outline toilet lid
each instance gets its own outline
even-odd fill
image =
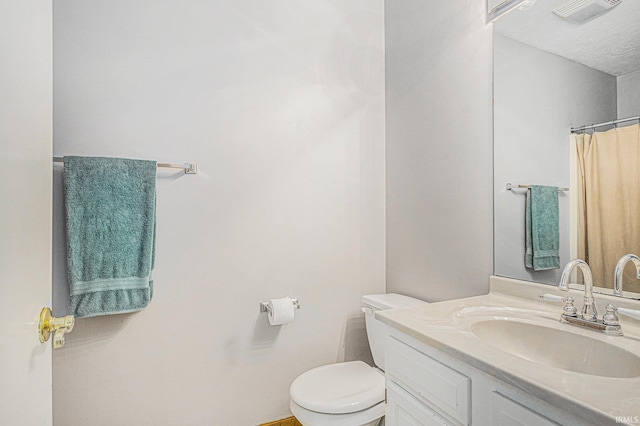
[[[292,384],[290,388],[290,395],[293,401],[300,406],[312,411],[331,414],[345,414],[364,410],[384,400],[385,394],[385,378],[377,370],[361,361],[353,361],[322,366],[310,370],[300,375]]]

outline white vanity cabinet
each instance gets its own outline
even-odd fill
[[[433,425],[464,426],[548,426],[552,425],[601,426],[602,422],[590,423],[589,414],[585,413],[584,418],[572,415],[561,407],[547,403],[483,371],[394,329],[388,345],[385,359],[387,394],[386,426],[429,426]]]

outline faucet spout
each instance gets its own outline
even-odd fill
[[[627,263],[631,261],[635,264],[637,272],[637,278],[640,279],[640,258],[633,254],[627,254],[622,256],[618,262],[615,269],[614,283],[614,287],[613,294],[619,296],[623,295],[622,287],[623,283],[623,275],[624,269]]]
[[[577,267],[581,269],[584,281],[584,295],[583,306],[581,314],[582,319],[589,321],[597,321],[597,313],[594,301],[593,292],[593,277],[589,265],[581,259],[574,259],[568,263],[563,270],[560,282],[558,288],[563,291],[568,291],[569,289],[568,285],[571,273]]]

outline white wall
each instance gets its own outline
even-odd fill
[[[496,275],[545,283],[558,284],[562,269],[535,272],[524,267],[525,244],[524,227],[525,190],[506,191],[506,184],[533,184],[566,187],[570,186],[569,128],[581,125],[606,121],[616,116],[616,79],[612,76],[558,56],[499,35],[494,34],[494,120],[495,262]],[[569,244],[569,193],[565,192],[559,196],[560,222],[560,266],[570,261]]]
[[[56,425],[252,425],[288,416],[288,386],[297,375],[312,367],[345,359],[368,358],[364,324],[359,308],[362,294],[384,292],[384,45],[382,0],[240,1],[230,2],[114,0],[64,0],[54,2],[54,119],[54,155],[90,155],[198,162],[200,171],[196,177],[160,170],[158,181],[157,251],[154,300],[142,313],[79,320],[65,347],[54,354],[54,419]],[[299,298],[302,305],[295,321],[278,329],[268,326],[265,314],[258,314],[258,302],[286,295]],[[57,171],[54,264],[55,289],[58,294],[64,289],[64,256],[59,175]]]
[[[640,115],[640,71],[637,71],[617,78],[617,87],[618,97],[617,106],[618,118],[625,118]],[[636,124],[635,122],[630,124]]]
[[[386,66],[387,282],[387,291],[404,293],[432,301],[482,294],[488,292],[488,278],[492,271],[492,203],[491,30],[484,22],[485,2],[474,0],[432,2],[413,0],[386,0],[385,4]]]

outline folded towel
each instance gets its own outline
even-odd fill
[[[525,239],[526,243],[525,266],[536,271],[560,268],[559,255],[559,220],[558,187],[532,185],[527,194],[525,209]]]
[[[79,317],[87,317],[137,311],[144,309],[152,298],[153,288],[152,273],[155,251],[156,161],[147,161],[110,158],[65,156],[64,161],[64,179],[67,239],[67,251],[71,301],[71,313]]]

